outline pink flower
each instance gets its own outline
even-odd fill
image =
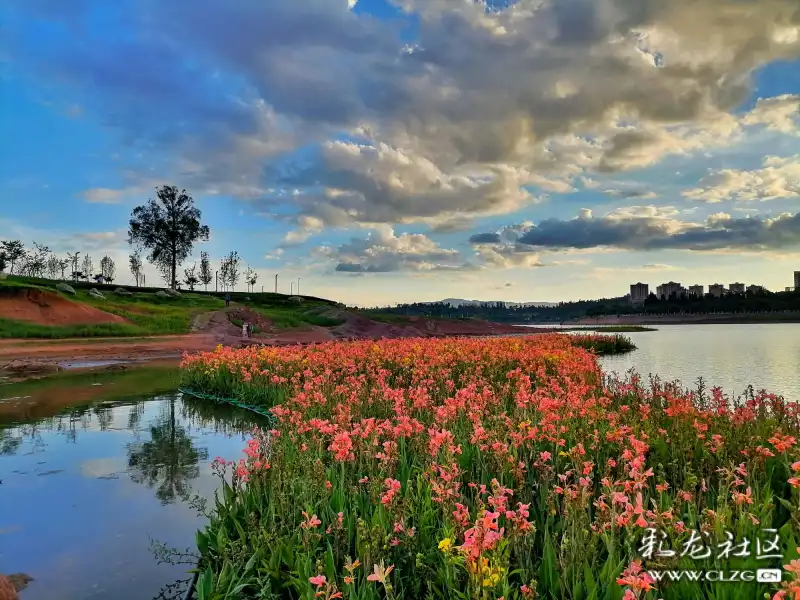
[[[309,580],[310,583],[318,587],[325,585],[327,580],[325,575],[317,575],[319,576],[310,577]]]

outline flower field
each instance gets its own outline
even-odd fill
[[[224,480],[207,528],[196,537],[201,558],[196,598],[502,599],[706,599],[800,598],[800,407],[764,392],[736,403],[719,393],[690,393],[669,385],[606,380],[582,336],[536,335],[522,338],[466,339],[412,339],[327,344],[303,348],[223,349],[184,358],[182,380],[192,390],[270,407],[278,422],[271,431],[256,430],[239,461],[215,460],[214,468]],[[755,581],[756,569],[777,569],[781,580]],[[673,577],[684,568],[700,572],[700,580]]]

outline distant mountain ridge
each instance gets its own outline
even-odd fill
[[[437,302],[445,304],[449,304],[454,307],[469,306],[486,306],[496,304],[497,302],[501,302],[508,307],[544,307],[557,306],[557,303],[537,302],[522,303],[502,301],[503,300],[491,301],[469,300],[465,299],[449,298]]]

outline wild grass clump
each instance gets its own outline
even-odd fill
[[[594,357],[571,335],[536,335],[525,338],[390,340],[299,348],[225,349],[184,358],[182,382],[198,390],[271,406],[278,423],[272,431],[256,431],[238,464],[218,457],[213,466],[224,481],[206,529],[196,536],[200,554],[198,598],[452,599],[713,599],[792,598],[800,588],[797,546],[800,534],[800,408],[764,391],[739,404],[720,393],[690,393],[671,385],[644,385],[637,377],[606,381]],[[741,571],[785,566],[783,590],[776,583],[700,581],[658,582],[653,575],[668,569],[720,569]],[[759,553],[777,539],[770,559]]]

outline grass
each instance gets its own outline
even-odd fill
[[[593,352],[599,355],[619,354],[629,352],[637,349],[630,338],[619,334],[611,335],[588,334],[586,335],[577,335],[571,336],[572,343],[577,346]]]
[[[18,338],[23,339],[58,339],[81,338],[114,337],[142,336],[150,332],[142,327],[135,325],[113,323],[65,326],[48,326],[27,322],[0,318],[0,339]]]
[[[219,298],[208,295],[187,293],[178,298],[160,298],[153,293],[135,292],[130,296],[121,296],[107,291],[105,299],[92,298],[84,289],[78,289],[76,295],[64,294],[55,290],[56,281],[50,287],[14,280],[4,280],[0,285],[0,290],[36,289],[58,294],[69,300],[91,306],[126,319],[129,323],[88,324],[65,326],[48,326],[22,321],[0,318],[0,338],[50,339],[145,336],[188,333],[196,316],[201,313],[222,308],[225,303]]]

